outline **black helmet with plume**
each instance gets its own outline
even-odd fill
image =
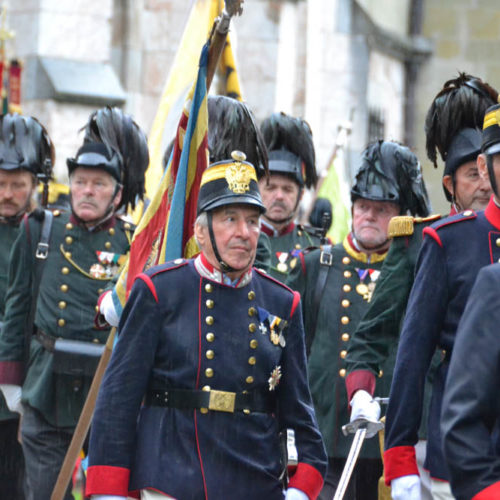
[[[44,175],[47,179],[51,177],[52,169],[55,158],[55,150],[47,131],[41,123],[35,118],[14,113],[0,116],[0,169],[5,170],[23,169],[28,171],[37,176]]]
[[[458,77],[447,81],[434,99],[427,113],[425,122],[426,144],[427,156],[437,168],[437,152],[439,152],[442,160],[446,161],[450,146],[456,134],[464,128],[481,129],[483,124],[484,114],[487,108],[497,103],[498,99],[498,92],[492,87],[477,77],[464,73],[459,73]]]
[[[261,130],[269,152],[269,169],[271,173],[285,174],[292,177],[301,187],[306,186],[310,188],[316,186],[317,178],[315,159],[315,152],[312,137],[312,132],[308,123],[304,119],[292,117],[284,113],[274,113],[263,121],[261,125]]]
[[[209,95],[207,103],[208,111],[208,145],[211,164],[232,159],[232,152],[236,150],[245,153],[246,161],[252,164],[255,168],[259,177],[267,173],[268,165],[267,149],[252,112],[246,104],[229,97],[217,95],[215,96]]]
[[[84,142],[96,142],[105,144],[119,155],[122,168],[120,183],[124,186],[120,206],[125,207],[129,205],[134,209],[137,198],[142,199],[144,194],[145,185],[144,175],[149,163],[149,157],[146,136],[131,116],[125,113],[118,108],[106,106],[94,112],[90,117],[84,128],[85,135]]]
[[[361,163],[356,175],[354,184],[351,190],[351,198],[353,202],[357,197],[377,201],[386,201],[398,204],[403,215],[408,211],[413,215],[426,216],[429,212],[429,202],[426,188],[423,180],[420,163],[415,155],[407,147],[391,141],[377,141],[366,148],[363,153]]]

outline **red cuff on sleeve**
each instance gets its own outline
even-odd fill
[[[126,468],[113,466],[90,466],[87,471],[86,490],[85,495],[87,496],[100,494],[105,495],[128,496],[128,490],[130,470]]]
[[[391,481],[396,478],[412,474],[419,475],[418,467],[417,466],[414,446],[397,446],[384,451],[384,469],[385,483],[389,486]]]
[[[472,500],[497,500],[500,496],[500,481],[499,481],[482,490],[473,497]]]
[[[358,390],[365,390],[373,396],[375,388],[376,382],[375,375],[368,370],[356,370],[348,375],[345,381],[347,392],[348,397],[347,401],[350,402],[354,394]]]
[[[295,488],[300,490],[307,494],[310,500],[314,500],[318,497],[323,485],[323,478],[319,471],[309,464],[303,463],[299,463],[295,472],[291,478],[288,485],[289,488]]]
[[[0,361],[0,384],[11,384],[20,386],[23,384],[24,376],[23,371],[24,363],[17,361]]]

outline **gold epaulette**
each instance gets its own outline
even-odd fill
[[[441,218],[441,214],[434,214],[426,217],[396,216],[391,219],[389,223],[388,230],[388,237],[391,238],[405,236],[411,236],[414,232],[414,224],[437,221]]]
[[[388,228],[388,237],[391,238],[402,236],[409,236],[413,234],[414,230],[414,218],[411,216],[395,216],[390,220]]]

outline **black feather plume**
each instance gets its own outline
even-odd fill
[[[226,160],[231,158],[232,151],[237,150],[244,152],[247,159],[256,169],[259,178],[268,172],[268,163],[267,150],[263,139],[252,112],[246,104],[225,96],[214,96],[210,95],[207,102],[208,110],[208,145],[210,156],[210,163]]]
[[[146,137],[144,133],[131,117],[118,108],[108,106],[98,110],[92,114],[84,128],[85,133],[84,142],[101,142],[114,150],[121,157],[123,166],[122,180],[123,188],[122,199],[120,205],[125,207],[129,205],[134,209],[137,199],[143,199],[145,187],[145,180],[144,175],[149,163],[149,156]]]
[[[315,186],[317,182],[317,176],[315,162],[315,153],[311,129],[308,123],[304,119],[292,117],[282,112],[280,113],[274,113],[262,122],[261,129],[266,144],[269,152],[282,149],[291,152],[300,158],[304,164],[305,168],[305,183],[308,188]]]
[[[482,129],[485,110],[498,102],[498,92],[488,84],[484,82],[479,78],[465,73],[459,73],[458,77],[447,81],[434,99],[427,113],[425,122],[426,144],[427,156],[437,168],[437,151],[445,162],[450,143],[458,131],[464,128],[477,128]]]
[[[14,113],[0,116],[0,168],[9,170],[16,168],[23,168],[35,174],[45,174],[50,178],[52,169],[55,159],[55,150],[47,131],[41,123],[35,118]]]

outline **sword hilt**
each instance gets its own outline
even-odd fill
[[[355,434],[358,429],[366,429],[366,438],[371,438],[384,428],[384,424],[379,421],[373,421],[362,418],[360,418],[342,426],[342,431],[345,436],[347,436],[350,434]]]

